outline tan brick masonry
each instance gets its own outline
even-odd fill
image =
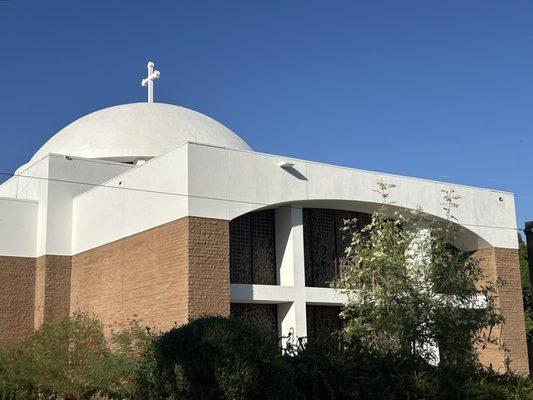
[[[511,369],[522,375],[528,375],[529,371],[522,296],[520,277],[518,251],[514,249],[500,248],[487,248],[476,251],[475,255],[480,261],[480,266],[483,270],[487,280],[496,283],[498,279],[503,280],[503,285],[498,288],[497,293],[499,306],[505,319],[505,323],[491,332],[492,336],[498,340],[498,345],[490,345],[480,352],[480,360],[485,365],[491,365],[497,371],[504,372],[505,348],[511,361]]]
[[[229,315],[229,256],[228,221],[190,217],[186,217],[73,256],[71,310],[84,310],[96,314],[102,321],[107,332],[126,327],[130,320],[136,319],[149,326],[159,329],[167,329],[176,324],[182,324],[193,318],[206,314]]]
[[[230,307],[229,262],[229,221],[194,217],[186,217],[70,257],[49,255],[37,258],[10,257],[0,256],[0,345],[28,334],[44,320],[78,310],[85,310],[93,313],[102,320],[107,332],[125,327],[132,318],[158,329],[166,329],[204,315],[229,315]],[[480,359],[486,365],[492,364],[494,369],[502,371],[505,355],[503,347],[508,350],[512,369],[521,374],[528,374],[528,363],[517,249],[487,248],[475,252],[488,279],[494,281],[500,277],[506,284],[498,289],[499,305],[507,322],[503,326],[492,331],[492,335],[500,342],[480,351]]]
[[[45,255],[36,259],[35,296],[34,327],[37,328],[45,321],[49,321],[69,315],[70,303],[71,267],[71,256]]]
[[[35,258],[15,257],[0,256],[0,346],[17,339],[24,337],[33,331],[34,325],[34,299],[35,277]]]
[[[188,316],[189,320],[205,315],[218,315],[229,316],[230,312],[229,226],[229,222],[224,220],[188,217],[189,227],[189,255],[188,263],[189,267],[188,290]]]

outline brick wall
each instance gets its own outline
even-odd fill
[[[186,219],[176,221],[151,229],[73,256],[71,311],[81,310],[93,313],[101,319],[107,332],[117,330],[128,325],[130,320],[136,319],[147,325],[159,329],[167,329],[175,323],[186,322],[187,288]]]
[[[84,310],[96,314],[102,321],[107,332],[126,327],[130,320],[136,319],[149,326],[159,329],[166,329],[204,314],[229,314],[229,246],[227,221],[202,218],[186,217],[73,256],[71,310]]]
[[[503,280],[503,285],[498,288],[497,293],[499,306],[505,319],[505,324],[492,330],[491,335],[498,340],[498,344],[488,345],[486,349],[480,350],[480,359],[484,365],[492,365],[495,370],[503,371],[505,355],[504,347],[506,349],[511,360],[511,368],[520,374],[527,375],[529,372],[527,346],[525,332],[524,317],[520,277],[518,251],[514,249],[500,248],[487,248],[476,251],[475,255],[480,261],[480,265],[485,275],[485,280],[494,283],[499,279]]]
[[[71,264],[71,256],[45,255],[36,259],[35,290],[35,298],[34,325],[36,329],[45,321],[57,319],[68,315],[70,307]]]
[[[35,258],[13,257],[0,256],[0,346],[12,340],[22,338],[33,331],[34,323],[34,305],[35,273]]]
[[[131,319],[137,319],[157,329],[166,329],[204,315],[230,315],[229,252],[229,221],[194,217],[186,217],[70,257],[49,255],[37,258],[10,257],[0,256],[0,345],[28,334],[44,320],[79,310],[92,312],[101,319],[107,332],[125,327]],[[487,248],[476,252],[487,279],[494,282],[500,277],[506,283],[498,289],[498,304],[506,320],[503,326],[495,328],[491,333],[499,342],[480,351],[480,359],[486,365],[492,364],[494,369],[502,371],[505,354],[502,347],[508,350],[512,369],[522,374],[528,374],[528,361],[517,249]]]
[[[189,296],[188,313],[188,318],[192,319],[207,315],[218,315],[229,316],[230,312],[229,226],[229,221],[194,217],[188,217],[189,247],[189,263],[188,292]]]
[[[35,267],[34,300],[34,313],[33,327],[39,327],[42,323],[44,319],[44,309],[45,287],[45,278],[46,268],[44,256],[39,258],[35,260]]]

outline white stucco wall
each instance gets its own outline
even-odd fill
[[[133,166],[119,163],[71,157],[68,159],[61,155],[49,155],[49,174],[47,204],[47,216],[46,237],[41,239],[45,242],[42,254],[72,255],[73,215],[73,198],[78,195],[94,188],[113,177],[131,169]]]
[[[38,212],[38,203],[34,201],[28,200],[8,198],[0,198],[0,255],[5,256],[28,257],[35,257],[36,253],[37,220]]]
[[[396,206],[411,209],[420,206],[426,213],[440,218],[444,217],[442,191],[454,188],[461,197],[456,215],[460,224],[480,237],[476,242],[465,243],[465,247],[471,249],[489,246],[512,248],[517,248],[516,221],[513,194],[506,192],[472,187],[335,166],[271,155],[245,151],[227,149],[191,143],[189,147],[189,215],[230,219],[252,210],[280,204],[295,204],[319,206],[328,202],[343,202],[344,207],[366,211],[381,202],[379,194],[375,192],[377,180],[381,179],[396,186],[391,192],[391,199]],[[294,167],[289,170],[278,167],[281,161],[294,162]]]
[[[517,248],[514,199],[511,193],[334,166],[248,151],[230,149],[194,143],[185,143],[177,148],[140,166],[56,155],[47,156],[0,186],[0,197],[10,197],[37,201],[39,208],[36,227],[37,254],[75,254],[154,227],[187,215],[225,219],[232,219],[251,210],[284,205],[338,208],[371,211],[381,200],[375,191],[377,179],[382,179],[397,186],[390,193],[397,206],[408,208],[420,206],[429,214],[443,217],[441,190],[454,188],[461,198],[457,215],[459,223],[472,233],[464,247],[470,250],[488,246]],[[288,170],[280,168],[278,164],[283,161],[294,162],[294,167]]]
[[[73,203],[73,220],[72,253],[76,254],[84,251],[163,224],[187,216],[187,150],[186,146],[181,146],[173,151],[153,159],[106,182],[103,187],[97,187],[76,197]]]
[[[467,233],[463,246],[466,250],[490,246],[513,248],[517,247],[514,199],[511,193],[353,169],[247,151],[235,150],[195,143],[187,143],[171,151],[106,182],[106,186],[123,188],[117,189],[101,187],[87,191],[74,199],[73,236],[72,252],[77,253],[140,232],[188,215],[230,220],[251,210],[286,204],[305,206],[339,208],[370,211],[376,208],[381,200],[376,191],[376,182],[379,178],[396,185],[390,194],[398,207],[413,208],[421,206],[426,213],[439,217],[444,217],[441,190],[455,189],[461,197],[457,217]],[[295,163],[292,170],[281,169],[278,164],[283,161]]]
[[[62,155],[50,154],[23,170],[0,186],[0,195],[16,199],[34,200],[38,206],[37,217],[35,221],[36,241],[36,247],[33,252],[33,256],[40,256],[45,254],[72,255],[72,203],[73,197],[88,190],[122,172],[132,168],[131,165],[98,160],[91,160],[73,157],[69,159]]]
[[[44,254],[46,233],[47,219],[48,189],[48,183],[47,179],[49,172],[49,163],[48,157],[39,160],[30,166],[21,171],[20,174],[11,178],[0,186],[0,196],[10,197],[16,199],[23,199],[36,201],[38,206],[37,218],[34,222],[36,235],[35,239],[35,245],[33,251],[33,256]],[[13,229],[17,229],[14,225]]]

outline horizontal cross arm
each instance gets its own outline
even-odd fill
[[[149,82],[159,78],[160,76],[160,72],[158,71],[154,71],[154,72],[147,77],[148,78],[143,79],[141,83],[143,85],[141,86],[146,86]]]

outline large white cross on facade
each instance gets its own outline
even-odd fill
[[[346,300],[345,296],[334,288],[307,287],[305,280],[305,259],[302,208],[297,206],[284,206],[276,209],[275,220],[275,225],[277,277],[277,285],[239,284],[231,284],[231,301],[237,303],[277,304],[278,332],[281,337],[295,339],[307,337],[307,305],[341,306]],[[281,345],[285,347],[286,343],[283,340]]]
[[[147,86],[148,88],[148,93],[147,102],[149,103],[153,103],[153,82],[154,80],[159,78],[160,76],[160,72],[156,70],[155,72],[154,69],[154,63],[150,61],[149,61],[147,65],[147,71],[148,69],[147,77],[142,80],[141,82],[142,86]]]
[[[278,207],[275,212],[276,267],[277,285],[243,284],[231,284],[231,301],[235,303],[270,304],[277,304],[278,333],[280,337],[292,339],[286,342],[293,342],[298,338],[302,339],[307,337],[307,305],[332,306],[343,306],[348,296],[333,288],[325,287],[312,287],[306,286],[305,277],[305,257],[303,219],[303,211],[301,207],[295,205]],[[421,222],[417,225],[409,228],[416,231],[415,238],[417,242],[425,240],[429,237],[429,224]],[[421,262],[424,260],[420,256],[412,262]],[[285,347],[286,343],[282,340],[281,344]]]

